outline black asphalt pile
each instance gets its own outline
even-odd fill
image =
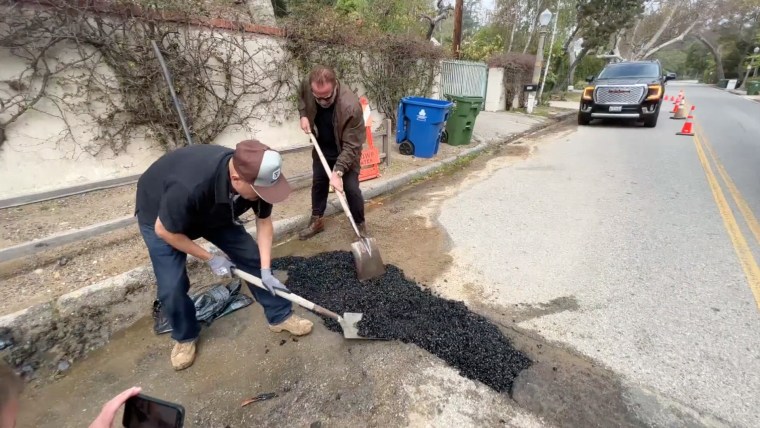
[[[514,349],[498,328],[483,317],[470,311],[464,304],[439,297],[405,277],[399,268],[388,264],[386,275],[363,283],[358,281],[355,271],[353,256],[348,252],[328,252],[308,258],[296,257],[281,258],[274,261],[274,268],[288,271],[287,287],[293,292],[337,313],[360,312],[365,315],[359,325],[360,336],[396,340],[414,344],[437,356],[459,371],[464,376],[479,381],[500,392],[510,391],[515,377],[532,363],[524,354]],[[340,324],[330,319],[325,319],[325,325],[332,331],[341,332]]]

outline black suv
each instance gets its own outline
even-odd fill
[[[621,62],[608,64],[597,76],[586,78],[589,85],[584,88],[578,115],[578,124],[583,125],[588,125],[592,119],[628,119],[642,121],[646,127],[655,127],[657,123],[660,109],[667,81],[675,79],[675,73],[664,74],[659,61],[637,61],[635,62]]]

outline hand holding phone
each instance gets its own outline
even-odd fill
[[[184,423],[184,409],[181,405],[161,400],[141,394],[137,394],[127,399],[122,423],[125,428],[182,428]]]
[[[129,398],[137,395],[141,392],[141,388],[137,387],[133,387],[124,391],[104,404],[100,413],[92,423],[91,422],[90,428],[111,428],[117,412],[121,407]]]

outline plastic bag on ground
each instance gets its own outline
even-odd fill
[[[214,320],[240,309],[248,306],[253,303],[253,299],[246,295],[240,293],[242,283],[239,279],[235,279],[226,284],[219,284],[204,292],[191,296],[195,306],[196,312],[196,317],[199,321],[210,325]],[[161,309],[161,303],[156,299],[153,304],[154,332],[157,334],[163,334],[173,331],[168,319]]]

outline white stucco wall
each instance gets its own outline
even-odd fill
[[[6,140],[0,148],[0,198],[4,198],[52,190],[78,184],[139,174],[164,152],[145,130],[138,129],[124,151],[116,155],[108,147],[96,154],[96,148],[102,145],[101,132],[94,118],[105,113],[104,107],[99,105],[96,97],[88,100],[81,89],[85,84],[77,85],[78,77],[85,74],[82,69],[73,68],[49,85],[54,98],[60,99],[57,103],[45,98],[5,129]],[[303,140],[303,133],[299,131],[295,103],[287,98],[292,95],[285,90],[274,109],[261,112],[262,120],[249,120],[246,127],[227,128],[213,143],[232,147],[243,138],[257,138],[276,148],[288,146]],[[0,83],[4,99],[13,91],[6,82],[17,80],[26,67],[25,62],[5,49],[0,49]],[[72,46],[62,44],[48,54],[51,67],[71,61],[77,54]],[[269,37],[256,37],[246,42],[250,51],[256,51],[258,45],[275,45],[279,42]],[[99,79],[113,79],[112,73],[106,67],[99,67]],[[275,50],[260,50],[259,55],[282,55]],[[65,135],[70,127],[71,135]],[[31,82],[32,87],[40,82]],[[117,91],[110,96],[118,96]],[[67,128],[64,119],[70,124]],[[66,99],[65,105],[60,100]]]
[[[503,81],[504,75],[504,69],[493,67],[488,69],[488,76],[487,89],[484,110],[489,112],[506,111],[506,98],[505,89]]]
[[[431,98],[434,99],[442,99],[442,81],[441,83],[442,77],[440,71],[435,75],[433,85],[431,92]]]

